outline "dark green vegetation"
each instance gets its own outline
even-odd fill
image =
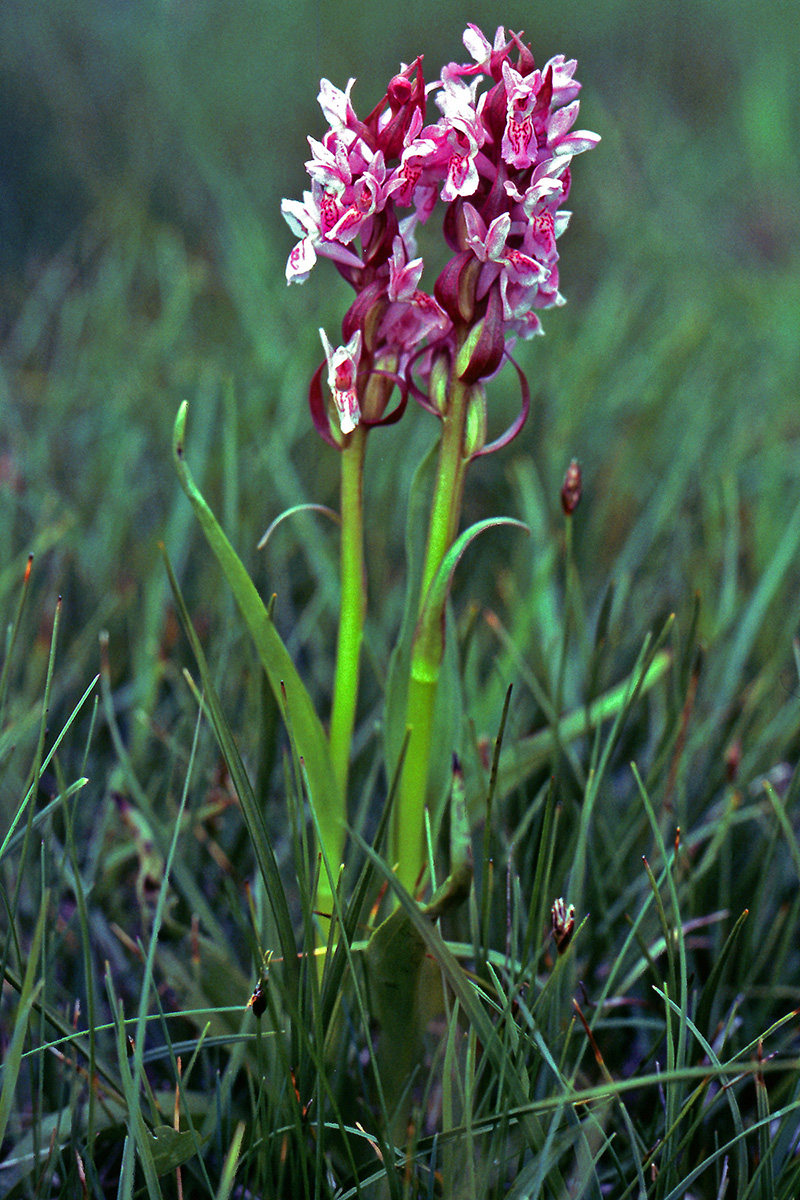
[[[301,9],[269,4],[35,5],[6,0],[0,14],[0,616],[0,952],[3,958],[0,1194],[39,1197],[176,1195],[178,1164],[184,1196],[536,1197],[795,1197],[800,1191],[799,844],[798,835],[800,502],[797,20],[792,6],[738,2],[478,6],[477,23],[525,28],[539,60],[561,50],[580,59],[583,124],[604,140],[576,169],[561,263],[567,308],[544,315],[547,335],[520,353],[536,400],[527,430],[509,449],[475,466],[467,482],[465,523],[505,513],[528,523],[530,539],[500,529],[469,548],[453,593],[466,713],[460,736],[477,870],[471,897],[436,927],[409,906],[402,929],[411,965],[448,983],[446,1004],[416,1056],[408,1050],[406,1009],[382,1001],[382,944],[371,947],[372,990],[353,988],[386,867],[369,854],[387,798],[378,730],[387,660],[402,612],[404,524],[413,471],[437,431],[422,411],[371,437],[366,479],[371,607],[351,800],[354,839],[339,898],[348,933],[321,969],[285,962],[281,946],[314,947],[304,810],[287,738],[250,642],[173,472],[170,436],[180,401],[192,404],[187,453],[194,474],[265,598],[276,592],[275,623],[326,719],[336,618],[337,527],[313,513],[287,519],[259,554],[254,546],[280,511],[306,500],[337,506],[338,459],[312,432],[304,395],[321,354],[317,326],[334,329],[348,294],[326,262],[303,289],[285,290],[282,267],[293,238],[277,217],[280,196],[300,194],[306,132],[318,134],[317,77],[359,77],[355,97],[365,111],[399,60],[461,58],[461,7],[406,4],[346,20],[350,4]],[[670,652],[670,668],[615,721],[578,737],[582,707],[630,675],[649,634]],[[163,541],[209,666],[204,689],[220,735],[199,711],[200,670],[181,625],[158,541]],[[584,494],[567,539],[558,491],[572,455],[583,464]],[[488,832],[483,827],[492,749],[508,684],[514,685]],[[562,957],[547,930],[557,897],[577,907],[575,936]],[[498,432],[515,410],[514,384],[501,375],[490,394],[490,421]],[[557,739],[546,732],[558,713],[579,714]],[[170,1128],[181,1058],[180,1134]],[[384,1017],[383,1039],[373,1039],[368,1006]],[[440,880],[448,867],[446,836],[435,852]],[[420,1062],[404,1098],[404,1067]]]

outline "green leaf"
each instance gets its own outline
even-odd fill
[[[341,525],[341,517],[336,511],[325,505],[313,503],[303,503],[292,506],[281,513],[273,520],[257,545],[257,550],[263,550],[277,527],[286,519],[299,513],[314,512],[327,516],[337,525]]]
[[[421,1061],[425,1020],[419,1005],[419,987],[420,973],[425,957],[425,944],[403,908],[398,906],[374,931],[364,952],[365,980],[369,1011],[380,1027],[377,1056],[381,1079],[389,1108],[393,1109],[415,1065]]]
[[[335,1007],[341,997],[343,980],[348,958],[347,948],[352,945],[359,925],[364,918],[363,913],[374,880],[374,870],[370,862],[364,862],[350,896],[342,922],[342,938],[338,941],[330,968],[323,975],[320,1006],[322,1025],[327,1029]],[[382,850],[388,833],[392,811],[408,743],[407,737],[402,747],[396,773],[392,780],[373,841],[373,847],[379,854]]]
[[[414,636],[411,659],[411,670],[416,678],[425,679],[437,677],[444,653],[445,629],[442,617],[456,567],[470,543],[481,533],[492,528],[504,526],[514,526],[528,532],[527,526],[514,518],[490,518],[472,525],[459,536],[444,556],[425,596]]]
[[[341,861],[344,836],[344,802],[334,774],[327,737],[309,696],[257,590],[245,568],[196,485],[185,460],[184,447],[187,406],[185,401],[179,409],[174,428],[173,449],[178,478],[195,511],[207,540],[233,591],[237,604],[254,643],[281,712],[287,709],[299,755],[303,758],[328,857],[337,864]]]
[[[152,1160],[156,1169],[156,1175],[165,1175],[191,1158],[194,1151],[194,1140],[189,1129],[179,1130],[169,1126],[156,1126],[152,1131],[148,1128],[148,1138]]]
[[[157,1176],[162,1176],[184,1163],[195,1154],[194,1140],[191,1131],[178,1131],[167,1125],[158,1125],[152,1131],[148,1130],[146,1136],[150,1146],[151,1155]]]
[[[49,902],[50,894],[47,889],[43,894],[36,927],[31,945],[21,990],[19,1006],[15,1018],[11,1042],[4,1059],[0,1097],[0,1143],[2,1143],[11,1113],[16,1085],[19,1074],[30,1014],[42,985],[41,981],[35,985],[34,981],[39,961],[40,949]]]
[[[296,995],[298,984],[298,971],[293,926],[277,862],[264,820],[234,738],[216,692],[204,654],[165,551],[162,547],[167,571],[178,613],[198,663],[206,701],[217,739],[239,799],[251,842],[273,910],[291,996]]]
[[[441,973],[426,955],[426,944],[403,907],[398,907],[373,932],[363,953],[369,1010],[382,1029],[378,1049],[378,1063],[389,1105],[395,1104],[415,1066],[422,1059],[423,1037],[430,1020],[442,1010]],[[451,772],[452,788],[450,873],[429,904],[419,909],[431,923],[464,901],[469,893],[473,875],[472,849],[464,797],[463,780],[459,772]]]

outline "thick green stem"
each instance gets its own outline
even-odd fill
[[[429,763],[432,741],[434,708],[438,681],[415,679],[412,673],[408,690],[407,723],[410,733],[408,748],[404,764],[396,810],[396,842],[395,857],[398,877],[405,887],[413,893],[418,885],[425,859],[423,834],[424,828],[424,811]]]
[[[358,690],[360,657],[366,604],[366,589],[363,546],[363,469],[367,429],[360,424],[353,432],[341,454],[341,593],[337,653],[330,730],[331,757],[342,803],[346,805],[347,785]]]
[[[455,537],[459,523],[467,462],[463,449],[468,390],[459,382],[452,386],[447,412],[444,417],[437,475],[434,488],[419,602],[419,622],[412,647],[406,716],[409,740],[398,797],[395,824],[395,856],[398,878],[411,891],[416,886],[424,865],[423,820],[432,743],[434,713],[441,659],[439,654],[434,662],[425,651],[432,641],[427,635],[432,625],[442,626],[446,597],[440,605],[426,607],[425,602],[431,583]]]

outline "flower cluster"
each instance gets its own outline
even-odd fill
[[[364,121],[357,117],[350,100],[352,78],[343,92],[324,79],[318,99],[330,128],[321,141],[308,137],[312,158],[305,164],[312,184],[301,201],[283,200],[282,213],[299,240],[289,256],[286,273],[288,283],[305,281],[319,256],[331,258],[358,294],[343,322],[344,345],[335,351],[324,335],[329,382],[343,433],[362,423],[383,423],[400,413],[385,414],[393,386],[401,388],[401,411],[410,387],[425,404],[425,392],[410,380],[411,370],[426,387],[442,359],[464,384],[473,385],[497,371],[517,336],[528,338],[542,331],[538,311],[564,302],[559,292],[557,242],[571,215],[561,208],[569,192],[571,159],[599,142],[597,134],[574,130],[580,86],[574,79],[575,61],[557,55],[537,70],[529,45],[498,27],[493,46],[476,26],[469,25],[462,40],[473,62],[446,65],[439,80],[426,89],[419,57],[392,79],[382,100]],[[442,202],[443,233],[452,254],[430,294],[419,289],[424,263],[417,253],[414,229],[428,220]],[[321,367],[310,390],[316,427],[331,440],[320,388]],[[425,124],[427,93],[432,93],[441,115],[434,124]]]

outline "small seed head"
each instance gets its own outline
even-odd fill
[[[571,515],[580,501],[582,490],[582,479],[580,467],[576,459],[572,459],[566,471],[560,495],[563,510],[566,515]]]
[[[563,898],[559,897],[554,903],[551,910],[552,924],[552,931],[559,956],[565,953],[573,936],[575,911],[574,905],[567,906]]]

